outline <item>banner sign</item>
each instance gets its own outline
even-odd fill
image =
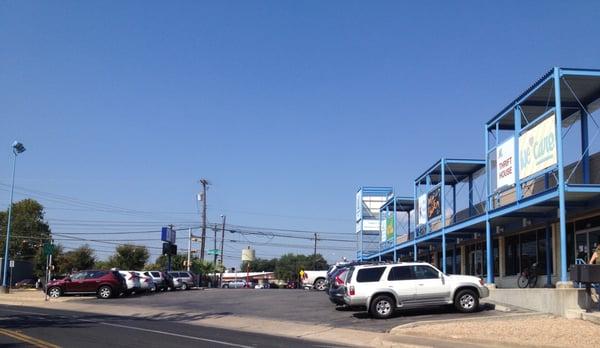
[[[519,140],[519,179],[523,179],[552,166],[557,163],[556,136],[556,116],[553,114],[531,129],[520,135]]]
[[[362,198],[361,191],[358,191],[356,194],[356,220],[358,223],[362,217]]]
[[[394,217],[395,216],[391,215],[387,217],[386,222],[386,227],[385,231],[386,239],[387,240],[393,239],[394,233]]]
[[[364,231],[375,231],[379,232],[382,230],[380,225],[380,221],[377,219],[378,220],[372,219],[363,219],[362,224],[363,222],[362,229]]]
[[[432,189],[427,195],[427,217],[428,221],[433,219],[441,215],[441,186],[437,186],[439,187]]]
[[[497,147],[496,152],[496,187],[497,189],[501,188],[505,186],[510,186],[515,184],[514,163],[514,137],[512,137]]]
[[[418,224],[425,224],[427,221],[427,194],[424,194],[418,197]]]

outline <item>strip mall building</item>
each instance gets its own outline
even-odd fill
[[[480,275],[499,288],[513,288],[517,286],[517,274],[536,263],[539,276],[535,287],[572,286],[568,271],[575,263],[587,261],[600,240],[600,114],[600,70],[553,68],[486,123],[484,128],[485,146],[482,159],[442,158],[414,179],[412,196],[399,196],[389,187],[361,187],[356,196],[356,229],[358,242],[357,259],[362,260],[425,261],[434,263],[446,273]]]

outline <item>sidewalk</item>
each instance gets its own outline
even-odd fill
[[[24,305],[24,306],[37,304],[46,302],[44,292],[38,289],[11,289],[11,292],[8,294],[0,293],[0,304],[17,305]],[[68,297],[61,297],[57,299],[52,299],[47,302],[57,302],[57,303],[74,301],[91,300],[95,299],[95,297],[87,296],[72,296]]]
[[[455,342],[456,345],[466,342],[485,345],[521,346],[534,347],[588,347],[595,346],[600,332],[600,326],[592,322],[576,319],[568,319],[547,314],[509,316],[484,320],[463,320],[444,322],[433,322],[410,326],[397,327],[391,331],[391,334],[416,336],[426,338],[436,338]]]

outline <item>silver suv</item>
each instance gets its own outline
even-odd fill
[[[454,304],[459,311],[467,313],[477,311],[480,299],[489,296],[489,291],[483,280],[477,277],[457,275],[447,275],[427,263],[415,263],[401,263],[382,265],[363,265],[351,267],[346,278],[344,301],[348,306],[365,306],[373,317],[382,319],[391,317],[396,309],[413,308]]]
[[[196,286],[196,279],[193,273],[188,271],[180,271],[178,272],[168,272],[173,278],[174,287],[183,290],[187,290],[195,286]]]

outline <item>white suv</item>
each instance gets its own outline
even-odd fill
[[[477,277],[457,275],[446,275],[428,263],[419,263],[415,262],[378,265],[362,265],[351,267],[348,272],[346,279],[344,302],[350,306],[365,306],[372,316],[378,318],[390,318],[396,309],[454,304],[459,311],[467,313],[476,311],[479,304],[479,299],[489,296],[489,292],[483,280]]]

